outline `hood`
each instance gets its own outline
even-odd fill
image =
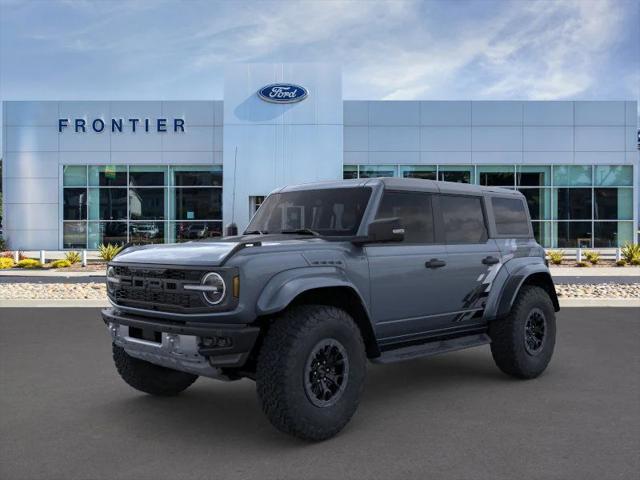
[[[291,235],[241,235],[243,236],[227,237],[216,240],[196,241],[173,244],[160,244],[131,247],[127,248],[114,259],[112,263],[130,263],[168,265],[206,266],[220,266],[237,251],[246,245],[260,245],[260,248],[277,247],[293,248],[310,243],[326,243],[326,241],[316,237]]]
[[[188,243],[173,244],[151,245],[127,248],[112,261],[115,263],[134,263],[149,264],[172,265],[189,265],[196,266],[201,265],[214,266],[218,266],[222,264],[226,258],[241,243],[235,242],[186,242]]]

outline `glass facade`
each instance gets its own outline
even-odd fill
[[[222,235],[222,166],[108,165],[99,166],[69,165],[63,167],[63,248],[95,249],[102,243],[122,244],[128,242],[138,244],[184,241]]]
[[[631,165],[517,165],[344,165],[344,178],[396,177],[434,179],[517,189],[526,197],[532,221],[534,233],[539,243],[548,248],[605,248],[621,246],[628,241],[633,241],[633,169]]]

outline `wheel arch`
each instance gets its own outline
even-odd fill
[[[505,317],[510,311],[521,288],[525,285],[531,285],[539,287],[545,290],[549,296],[556,312],[560,309],[559,302],[552,277],[548,270],[544,265],[540,266],[536,265],[528,265],[523,267],[509,276],[504,283],[503,287],[500,291],[500,297],[494,305],[492,311],[487,312],[486,316],[488,320]]]
[[[366,349],[367,357],[372,358],[381,355],[366,303],[357,289],[344,275],[342,271],[331,267],[321,267],[317,269],[297,269],[277,275],[269,282],[258,299],[257,308],[258,315],[262,317],[271,317],[294,305],[311,304],[328,305],[343,309],[353,318],[361,333]]]

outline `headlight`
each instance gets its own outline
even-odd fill
[[[217,305],[224,299],[226,288],[224,280],[218,273],[210,272],[202,278],[201,284],[196,285],[190,284],[184,285],[184,290],[189,290],[202,292],[204,298],[210,305]]]
[[[107,270],[106,275],[107,287],[109,291],[113,290],[114,285],[120,283],[120,279],[116,276],[115,268],[113,266],[109,266]]]

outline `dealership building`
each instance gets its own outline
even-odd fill
[[[636,101],[354,101],[342,99],[342,69],[330,64],[232,64],[224,71],[224,99],[193,101],[8,101],[3,103],[3,235],[11,249],[95,249],[101,243],[131,242],[136,243],[181,241],[220,235],[225,225],[234,221],[242,231],[265,196],[277,187],[293,183],[386,176],[434,179],[519,189],[527,198],[536,236],[544,247],[614,247],[637,238],[639,184],[638,117]]]

